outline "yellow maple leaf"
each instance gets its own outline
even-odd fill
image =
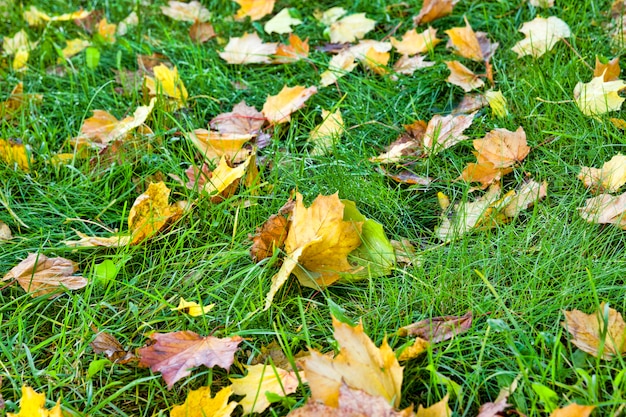
[[[415,29],[408,30],[403,36],[401,41],[400,41],[393,37],[390,40],[392,45],[400,54],[409,55],[421,54],[430,50],[442,40],[436,37],[437,29],[430,27],[419,34]]]
[[[293,273],[297,276],[301,284],[313,288],[325,287],[337,281],[340,277],[340,273],[351,270],[352,266],[347,260],[347,255],[362,244],[360,235],[362,222],[343,221],[345,204],[339,200],[337,193],[329,196],[319,195],[307,209],[304,205],[302,194],[296,193],[296,205],[293,210],[292,220],[285,243],[286,256],[282,266],[278,273],[272,278],[272,286],[266,297],[265,309],[269,308],[276,293]]]
[[[188,93],[181,79],[180,80],[177,68],[171,69],[162,64],[153,67],[154,77],[146,76],[144,82],[150,96],[154,97],[160,94],[167,96],[177,104],[177,108],[183,108],[188,97]]]
[[[59,400],[52,409],[45,409],[45,394],[36,392],[30,387],[23,385],[21,389],[22,395],[20,402],[20,411],[17,413],[7,413],[7,417],[63,417],[63,415]]]
[[[240,37],[236,37],[230,38],[223,52],[219,52],[220,57],[230,64],[271,63],[270,57],[276,53],[278,45],[277,43],[266,43],[255,33],[245,33]]]
[[[238,20],[242,20],[246,17],[250,17],[251,21],[255,21],[260,19],[266,15],[272,12],[274,6],[275,0],[233,0],[241,6],[234,17]]]
[[[15,165],[27,173],[29,171],[29,167],[32,162],[32,158],[29,158],[27,150],[24,144],[16,141],[0,139],[0,160],[11,166]]]
[[[338,53],[331,59],[327,70],[320,74],[321,78],[320,86],[324,87],[334,83],[340,78],[349,73],[356,67],[355,55],[349,50]]]
[[[450,37],[449,47],[451,45],[457,54],[466,58],[476,61],[481,61],[484,59],[482,51],[478,40],[476,34],[471,27],[467,19],[465,19],[466,27],[455,27],[444,32]]]
[[[232,386],[231,384],[232,392],[236,395],[241,395],[245,397],[239,403],[243,408],[244,414],[257,413],[262,413],[271,404],[265,393],[270,393],[285,396],[292,393],[297,389],[299,382],[297,377],[294,372],[290,372],[283,369],[262,364],[245,366],[248,372],[245,377],[236,379],[231,378]]]
[[[373,396],[380,396],[397,407],[400,403],[403,374],[403,368],[399,364],[394,353],[385,339],[379,349],[364,332],[362,324],[353,327],[339,321],[333,317],[334,336],[340,347],[340,352],[336,357],[332,358],[312,350],[311,356],[304,360],[305,375],[311,388],[312,399],[321,401],[327,405],[337,407],[339,403],[340,386],[342,382],[352,389],[359,389]]]
[[[303,107],[306,101],[317,92],[317,88],[314,86],[307,88],[303,86],[288,87],[284,86],[282,90],[277,95],[268,97],[262,109],[262,113],[270,123],[278,124],[290,121],[290,117],[293,112]]]
[[[519,31],[524,34],[526,38],[516,43],[512,49],[520,57],[527,55],[531,55],[538,58],[548,51],[552,49],[555,44],[561,39],[572,36],[569,26],[562,20],[555,16],[551,16],[547,18],[537,17],[531,21],[524,23]]]
[[[457,61],[444,61],[451,73],[446,81],[457,86],[461,87],[464,91],[469,92],[474,89],[482,87],[485,83],[477,75],[464,65]]]
[[[252,157],[250,156],[242,163],[232,168],[225,156],[222,156],[218,165],[214,171],[212,171],[211,175],[204,187],[203,190],[210,195],[219,195],[228,190],[231,186],[235,187],[238,185],[239,181],[245,174]]]
[[[302,20],[295,18],[293,18],[290,14],[289,8],[284,8],[277,14],[265,24],[264,29],[266,33],[275,33],[284,34],[293,32],[291,26],[295,26],[301,24]]]
[[[604,81],[604,74],[594,78],[588,83],[578,82],[574,89],[574,99],[579,108],[585,115],[592,116],[606,113],[612,111],[619,110],[625,99],[621,97],[618,93],[626,87],[626,83],[620,79],[607,82]]]
[[[550,415],[550,417],[588,417],[591,413],[596,407],[592,405],[587,406],[574,403],[572,403],[564,407],[554,410]]]
[[[228,400],[232,392],[231,387],[226,387],[222,389],[212,399],[209,385],[198,389],[190,391],[185,401],[182,405],[175,405],[170,412],[170,417],[229,417],[234,409],[238,406],[235,401],[229,403]]]
[[[128,220],[129,229],[132,234],[131,245],[151,237],[159,231],[169,222],[179,217],[183,213],[179,206],[175,204],[171,205],[168,203],[170,191],[163,181],[156,183],[151,183],[145,193],[141,194],[135,201],[130,210]]]

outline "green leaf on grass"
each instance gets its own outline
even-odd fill
[[[99,359],[91,362],[89,365],[87,373],[87,379],[90,379],[95,375],[101,371],[107,366],[112,363],[107,359]]]
[[[107,259],[100,263],[95,265],[92,274],[93,278],[100,284],[104,285],[115,279],[119,271],[118,267],[114,261]]]
[[[544,385],[539,383],[533,382],[531,386],[533,390],[539,397],[540,401],[544,406],[547,412],[551,413],[553,411],[558,407],[559,397],[556,392]]]
[[[88,47],[85,51],[86,61],[87,68],[94,69],[99,65],[100,59],[100,51],[95,47]]]

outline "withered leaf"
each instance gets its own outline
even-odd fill
[[[136,359],[135,355],[131,352],[125,350],[119,341],[111,334],[104,332],[98,332],[95,338],[90,344],[96,354],[103,353],[109,361],[116,363],[124,364]]]
[[[498,169],[510,167],[524,160],[530,151],[530,147],[527,144],[525,130],[521,126],[514,132],[500,128],[495,129],[486,134],[483,139],[478,139],[473,141],[473,145],[477,152],[479,163],[483,161],[491,162]]]
[[[295,392],[299,384],[298,378],[293,371],[287,371],[278,367],[267,365],[259,364],[257,365],[244,366],[248,371],[245,377],[236,379],[230,378],[232,392],[237,395],[241,395],[245,397],[238,403],[243,407],[244,414],[257,413],[262,413],[271,403],[267,397],[266,393],[270,393],[285,396]]]
[[[436,317],[419,321],[410,325],[399,328],[398,333],[402,336],[409,335],[419,337],[428,341],[435,343],[451,339],[457,335],[468,331],[472,324],[473,315],[471,311],[462,316],[446,316]]]
[[[236,37],[230,38],[223,52],[219,52],[220,57],[230,64],[242,64],[265,63],[271,63],[270,56],[275,55],[278,45],[275,43],[264,43],[256,33],[244,33],[242,37]]]
[[[602,191],[615,192],[623,185],[626,183],[626,156],[620,153],[618,153],[609,161],[603,164],[602,168],[582,167],[580,172],[578,178],[582,180],[585,186]]]
[[[449,395],[450,394],[446,394],[442,400],[436,403],[429,407],[426,408],[419,404],[417,412],[414,417],[452,417],[452,411],[448,405]]]
[[[478,75],[477,75],[464,65],[457,61],[444,61],[450,71],[450,74],[446,81],[462,88],[465,92],[469,92],[474,89],[478,89],[484,85],[484,81],[480,79]]]
[[[256,262],[272,256],[275,249],[281,249],[287,236],[287,234],[290,224],[290,222],[287,217],[279,214],[273,214],[261,227],[257,228],[256,234],[252,238],[253,243],[250,252],[252,259]]]
[[[153,343],[147,347],[141,348],[137,352],[140,359],[139,366],[148,367],[155,372],[161,372],[169,390],[180,379],[190,375],[191,369],[201,365],[209,367],[218,366],[228,370],[234,361],[234,354],[243,339],[237,336],[222,339],[211,336],[203,337],[191,331],[181,331],[168,333],[153,333],[150,337]]]
[[[616,356],[622,356],[626,351],[626,325],[620,313],[614,309],[609,307],[606,303],[602,303],[597,311],[591,314],[586,314],[578,310],[564,311],[566,320],[560,324],[572,335],[571,342],[580,349],[596,357],[600,357],[607,360],[611,360]]]
[[[261,112],[257,111],[255,107],[247,105],[244,100],[233,107],[232,111],[227,113],[223,113],[217,116],[210,121],[210,127],[218,131],[223,134],[228,134],[253,135],[257,134],[265,122],[265,118]]]
[[[623,215],[626,211],[626,193],[616,196],[608,194],[601,194],[595,197],[586,200],[585,206],[579,209],[580,214],[587,222],[603,224],[608,223],[615,224],[622,229],[626,229],[626,216]]]
[[[417,25],[430,22],[447,15],[451,13],[453,8],[458,2],[460,0],[424,0],[422,7],[418,15],[413,18],[414,24]]]
[[[190,27],[189,34],[190,38],[196,43],[201,44],[206,42],[216,36],[214,29],[211,23],[205,22],[195,21],[193,25]]]
[[[593,75],[594,79],[596,77],[603,76],[603,81],[606,82],[610,81],[614,81],[618,79],[621,72],[619,64],[619,56],[614,58],[605,64],[604,65],[596,55],[596,61]]]
[[[274,96],[269,96],[263,106],[262,113],[269,122],[273,124],[278,124],[290,121],[292,113],[303,107],[308,99],[317,92],[317,88],[313,86],[307,88],[303,86],[288,87],[284,86],[280,92]]]

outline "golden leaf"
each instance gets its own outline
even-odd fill
[[[400,404],[403,369],[399,364],[392,349],[388,345],[385,338],[380,348],[376,347],[369,337],[365,334],[361,323],[355,327],[342,323],[333,317],[334,336],[340,347],[340,353],[334,358],[330,358],[315,351],[311,351],[311,356],[304,361],[305,376],[309,382],[312,399],[321,401],[330,407],[337,407],[339,403],[340,387],[343,381],[349,388],[361,390],[372,396],[379,396],[396,406]]]
[[[300,108],[304,107],[305,103],[311,96],[317,92],[317,88],[314,86],[308,88],[301,86],[290,87],[284,86],[282,90],[277,95],[268,97],[263,107],[262,112],[266,119],[273,124],[278,124],[290,121],[291,114]]]
[[[385,75],[389,70],[385,67],[390,59],[390,55],[389,52],[379,52],[373,47],[368,49],[362,60],[366,67],[367,67],[375,73],[379,75]]]
[[[462,172],[459,178],[469,183],[474,182],[481,182],[481,189],[487,188],[490,185],[500,180],[505,175],[513,171],[512,167],[504,168],[497,168],[492,162],[483,160],[476,163],[469,163]]]
[[[9,140],[0,139],[0,160],[10,166],[15,165],[27,173],[30,169],[30,165],[33,161],[29,156],[25,145],[20,142]]]
[[[597,312],[590,314],[586,314],[578,310],[564,311],[566,319],[561,325],[572,335],[571,342],[580,349],[596,357],[600,357],[607,360],[611,360],[616,356],[622,356],[626,351],[626,324],[623,319],[621,314],[603,302]]]
[[[230,378],[232,392],[236,395],[240,395],[245,397],[238,403],[243,407],[244,414],[257,413],[261,413],[269,407],[270,402],[267,398],[266,393],[270,393],[285,396],[296,391],[299,384],[298,379],[294,372],[290,372],[280,368],[261,364],[256,365],[245,366],[248,372],[245,377],[236,379]]]
[[[238,20],[242,20],[246,17],[250,17],[251,21],[259,20],[266,15],[272,13],[273,8],[274,6],[275,0],[233,0],[241,6],[234,17]]]
[[[13,89],[6,101],[0,103],[0,120],[10,120],[14,118],[22,108],[31,102],[36,103],[40,102],[43,98],[43,96],[39,94],[24,94],[23,89],[23,83],[19,82]]]
[[[295,34],[291,33],[289,37],[289,45],[279,44],[275,53],[275,57],[272,62],[277,64],[286,63],[291,63],[308,57],[309,53],[308,37],[304,41]]]
[[[216,305],[212,304],[206,306],[202,306],[195,302],[190,302],[181,297],[178,306],[174,308],[171,308],[171,311],[179,311],[190,316],[195,317],[201,316],[205,314],[212,309]]]
[[[402,362],[415,358],[419,356],[423,353],[428,351],[428,348],[430,344],[427,340],[417,337],[413,344],[403,349],[398,357],[398,361]]]
[[[427,408],[425,408],[420,404],[417,412],[415,417],[449,417],[453,414],[448,404],[449,397],[448,393],[442,400]]]
[[[617,80],[606,82],[604,80],[604,75],[593,78],[589,83],[584,83],[580,82],[576,84],[574,91],[574,99],[578,107],[585,115],[592,116],[607,113],[607,112],[619,110],[625,99],[621,97],[618,93],[626,87],[626,83],[621,80]]]
[[[444,61],[451,73],[445,81],[460,87],[467,92],[481,87],[485,84],[479,77],[464,65],[457,61]]]
[[[176,219],[182,214],[182,210],[176,204],[168,205],[170,190],[162,181],[157,183],[151,183],[145,193],[141,194],[135,201],[130,210],[128,220],[129,229],[132,235],[131,244],[135,244],[151,237],[164,228],[167,223]]]
[[[115,36],[117,25],[112,23],[108,23],[107,19],[103,17],[103,19],[99,21],[96,27],[96,31],[102,38],[105,42],[110,43],[115,43]]]
[[[360,234],[362,222],[343,221],[345,205],[339,200],[337,193],[330,196],[319,195],[307,209],[303,203],[303,196],[297,192],[296,201],[291,220],[292,222],[285,243],[286,256],[282,266],[278,273],[272,278],[272,286],[266,297],[265,309],[269,308],[276,293],[287,280],[291,273],[296,274],[301,284],[312,288],[325,287],[332,284],[340,278],[339,273],[348,271],[353,268],[347,260],[347,255],[361,244]]]
[[[603,76],[603,81],[607,82],[610,81],[618,80],[620,75],[621,71],[619,64],[619,56],[611,60],[607,64],[603,64],[596,55],[596,61],[594,70],[593,77]]]
[[[202,129],[197,129],[186,135],[200,152],[205,160],[211,162],[219,158],[226,157],[235,163],[240,162],[249,157],[250,152],[241,148],[255,136],[251,134],[223,133]]]
[[[49,258],[42,254],[33,253],[29,253],[28,257],[10,270],[2,279],[2,281],[15,280],[19,283],[21,287],[33,297],[52,293],[51,298],[59,296],[57,292],[60,287],[74,290],[82,288],[87,285],[87,280],[81,276],[71,275],[79,269],[76,263],[67,259],[61,257]]]
[[[156,66],[153,68],[154,78],[146,76],[144,80],[145,85],[148,90],[148,94],[152,97],[162,94],[171,99],[177,104],[178,108],[184,107],[188,97],[188,93],[182,81],[179,77],[176,66],[173,70],[162,64]]]
[[[531,21],[524,23],[519,31],[523,33],[526,37],[514,45],[512,49],[520,57],[527,55],[531,55],[538,58],[548,51],[552,49],[555,44],[561,39],[572,36],[569,26],[562,20],[555,16],[551,16],[547,18],[537,17]]]
[[[583,182],[585,186],[603,191],[611,192],[615,192],[626,183],[626,156],[620,153],[619,153],[605,163],[604,163],[601,169],[590,167],[582,167],[578,177]]]
[[[466,27],[457,27],[444,31],[450,38],[448,46],[452,46],[456,53],[461,56],[478,62],[483,61],[484,57],[478,40],[476,34],[471,27],[467,19],[465,19]]]
[[[414,24],[417,25],[430,22],[447,15],[451,13],[453,8],[459,0],[424,0],[422,7],[418,15],[413,18]]]
[[[229,398],[232,394],[231,387],[226,387],[222,389],[216,394],[214,398],[211,398],[210,386],[206,386],[198,389],[190,391],[185,401],[182,405],[175,405],[170,412],[170,417],[229,417],[237,406],[236,402],[228,402]]]
[[[267,33],[277,33],[282,34],[291,33],[293,29],[291,28],[292,24],[294,26],[301,24],[302,20],[291,17],[290,13],[288,8],[283,8],[280,12],[273,17],[269,21],[265,23],[264,30]]]
[[[81,52],[85,49],[90,46],[91,43],[87,40],[79,38],[75,38],[77,39],[72,39],[67,41],[66,47],[62,49],[62,54],[65,59],[67,59]]]
[[[408,30],[403,36],[401,41],[400,41],[393,37],[390,40],[394,48],[402,55],[412,55],[424,53],[430,50],[442,40],[436,37],[437,29],[430,27],[419,34],[415,29]]]
[[[346,51],[343,51],[331,58],[328,69],[321,74],[320,86],[324,87],[336,82],[338,78],[342,77],[353,70],[356,66],[355,57],[350,50]]]
[[[234,167],[229,164],[225,156],[222,156],[218,165],[205,185],[203,189],[205,192],[212,196],[221,195],[229,191],[229,187],[233,187],[232,193],[234,189],[239,184],[239,180],[245,175],[248,166],[251,160],[251,155],[242,163]],[[229,195],[224,195],[225,199],[229,197]]]
[[[524,160],[530,151],[530,147],[527,144],[526,135],[524,129],[520,126],[514,133],[506,129],[497,128],[487,133],[483,139],[478,139],[473,141],[473,147],[477,150],[478,163],[486,161],[491,162],[496,169],[508,168]]]
[[[489,104],[493,114],[497,117],[502,118],[508,116],[509,112],[508,111],[507,101],[501,91],[496,91],[490,90],[485,93],[485,98]]]
[[[17,413],[7,413],[7,417],[63,417],[63,416],[59,400],[56,404],[52,409],[46,409],[45,406],[46,399],[45,398],[45,394],[36,392],[30,387],[23,385],[21,389],[22,395],[20,402],[20,411]]]

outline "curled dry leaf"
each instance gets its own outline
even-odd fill
[[[246,18],[244,17],[249,17],[251,21],[259,20],[272,12],[274,6],[275,0],[233,0],[240,5],[240,9],[239,9],[234,17],[238,20],[242,20]]]
[[[583,182],[586,187],[592,188],[601,192],[615,192],[626,183],[626,156],[620,153],[618,153],[609,161],[603,164],[602,168],[582,167],[578,177]]]
[[[202,5],[200,1],[194,0],[188,3],[173,0],[169,0],[167,6],[161,6],[161,10],[163,14],[177,21],[198,22],[207,22],[210,18],[210,13],[208,9]]]
[[[353,42],[358,39],[362,39],[369,31],[373,30],[377,21],[367,18],[365,13],[357,13],[342,18],[334,22],[330,26],[329,34],[331,43],[340,43]]]
[[[537,17],[531,21],[524,23],[519,31],[523,33],[526,37],[514,45],[512,49],[520,57],[527,55],[531,55],[537,58],[553,48],[554,45],[561,39],[571,37],[571,31],[568,25],[562,20],[555,16],[551,16],[547,18]]]
[[[376,157],[370,158],[370,161],[384,163],[393,163],[398,162],[403,158],[409,156],[421,156],[423,153],[423,139],[427,126],[426,122],[420,120],[404,126],[405,131],[391,144],[387,148],[386,152]]]
[[[115,337],[108,333],[99,331],[93,341],[89,344],[97,355],[103,353],[109,361],[116,363],[124,364],[136,359],[135,355],[131,352],[125,350],[119,341]],[[92,330],[97,331],[97,328]]]
[[[590,413],[597,407],[592,405],[588,406],[571,403],[565,407],[554,410],[549,417],[589,417]]]
[[[291,25],[296,26],[302,23],[302,20],[295,18],[291,17],[289,8],[284,8],[264,25],[264,29],[266,33],[277,33],[282,34],[291,33],[293,29],[292,30]]]
[[[473,315],[471,311],[462,316],[446,316],[436,317],[419,321],[410,325],[402,327],[398,329],[398,334],[402,336],[415,336],[431,342],[436,343],[451,339],[457,335],[468,331],[472,324]]]
[[[560,324],[572,335],[571,343],[580,349],[596,357],[600,357],[606,360],[610,360],[617,356],[622,356],[626,351],[626,325],[620,313],[603,302],[597,311],[591,314],[586,314],[578,310],[564,311],[566,320]]]
[[[458,2],[460,0],[424,0],[422,7],[418,15],[413,17],[414,24],[418,25],[422,23],[428,23],[445,16],[451,13],[454,7]]]
[[[581,216],[588,222],[602,224],[614,224],[621,228],[626,230],[626,193],[616,196],[608,194],[601,194],[595,197],[586,200],[585,206],[578,209]]]
[[[393,37],[390,40],[392,45],[400,54],[408,56],[427,52],[430,50],[442,40],[436,37],[437,29],[430,27],[419,34],[415,29],[411,29],[404,34],[401,41]]]
[[[366,416],[389,417],[415,417],[411,407],[400,411],[395,410],[384,397],[370,395],[361,390],[349,388],[345,383],[342,383],[339,389],[338,404],[336,407],[330,406],[323,403],[309,400],[303,407],[295,409],[288,414],[288,417],[311,417],[315,416],[320,417],[324,416],[345,417],[362,417]]]
[[[206,386],[198,389],[190,391],[185,401],[182,405],[175,405],[170,412],[170,417],[230,417],[237,405],[236,401],[229,402],[229,397],[233,394],[230,387],[222,388],[212,399],[211,395],[210,386]]]
[[[283,207],[278,214],[273,214],[261,227],[257,228],[256,233],[251,239],[253,243],[250,250],[251,258],[256,262],[266,258],[271,257],[276,249],[281,249],[287,236],[291,223],[290,219],[292,210],[295,203],[293,200],[289,200]]]
[[[339,406],[340,386],[344,384],[351,389],[361,390],[372,396],[384,398],[388,403],[398,406],[401,400],[401,389],[403,374],[403,369],[399,364],[392,349],[388,346],[386,338],[379,349],[364,332],[362,324],[353,327],[339,321],[333,317],[334,336],[340,348],[339,354],[334,358],[330,358],[315,351],[311,350],[311,356],[304,361],[305,376],[309,382],[312,400],[318,400],[331,407]]]
[[[317,88],[314,86],[308,88],[301,86],[289,87],[285,86],[277,95],[268,97],[263,107],[262,112],[266,119],[273,124],[278,124],[290,121],[291,114],[304,106],[306,101],[317,92]]]
[[[585,115],[592,116],[603,114],[612,111],[619,110],[625,99],[618,94],[626,87],[626,83],[622,80],[617,80],[606,82],[604,80],[604,75],[593,78],[589,83],[578,82],[574,89],[574,100],[579,108]]]
[[[289,371],[273,366],[259,364],[244,367],[248,370],[246,377],[236,379],[230,378],[232,392],[236,395],[240,395],[245,397],[238,402],[243,408],[244,414],[257,413],[261,413],[267,409],[271,402],[265,393],[269,393],[281,396],[286,396],[296,391],[299,384],[298,378],[294,372]]]
[[[28,257],[10,270],[1,280],[6,281],[14,280],[18,282],[23,289],[33,297],[44,295],[51,294],[49,298],[54,298],[60,295],[57,291],[61,288],[72,290],[80,289],[86,286],[88,282],[84,277],[73,275],[78,269],[77,263],[61,257],[49,258],[42,254],[33,253],[29,253]]]
[[[234,360],[234,354],[243,339],[238,336],[226,338],[219,338],[211,336],[203,337],[191,331],[181,331],[168,333],[154,333],[149,336],[153,343],[138,350],[139,366],[148,367],[154,372],[161,372],[169,390],[180,379],[190,375],[191,369],[201,365],[209,367],[220,366],[228,371]]]
[[[206,162],[213,162],[219,158],[227,157],[235,163],[243,161],[250,156],[250,151],[243,148],[246,143],[253,139],[253,134],[223,133],[203,129],[197,129],[186,135],[190,141],[194,144],[203,157]]]
[[[464,65],[457,61],[444,61],[450,71],[450,74],[446,81],[462,88],[465,92],[469,92],[474,89],[478,89],[484,85],[484,81],[480,79],[478,75],[477,75]]]
[[[223,52],[219,52],[220,57],[230,64],[242,64],[265,63],[270,63],[272,58],[269,58],[277,52],[278,43],[264,43],[260,37],[255,33],[244,33],[243,37],[238,37],[230,38]]]
[[[63,417],[63,414],[59,399],[53,408],[47,409],[45,406],[46,401],[45,394],[36,392],[31,388],[25,385],[21,386],[20,412],[16,413],[7,413],[7,417]]]
[[[523,211],[533,206],[537,202],[543,199],[547,196],[547,189],[548,183],[544,181],[540,183],[531,179],[531,180],[525,182],[516,190],[514,195],[508,200],[508,204],[504,208],[503,214],[508,217],[516,217]]]

